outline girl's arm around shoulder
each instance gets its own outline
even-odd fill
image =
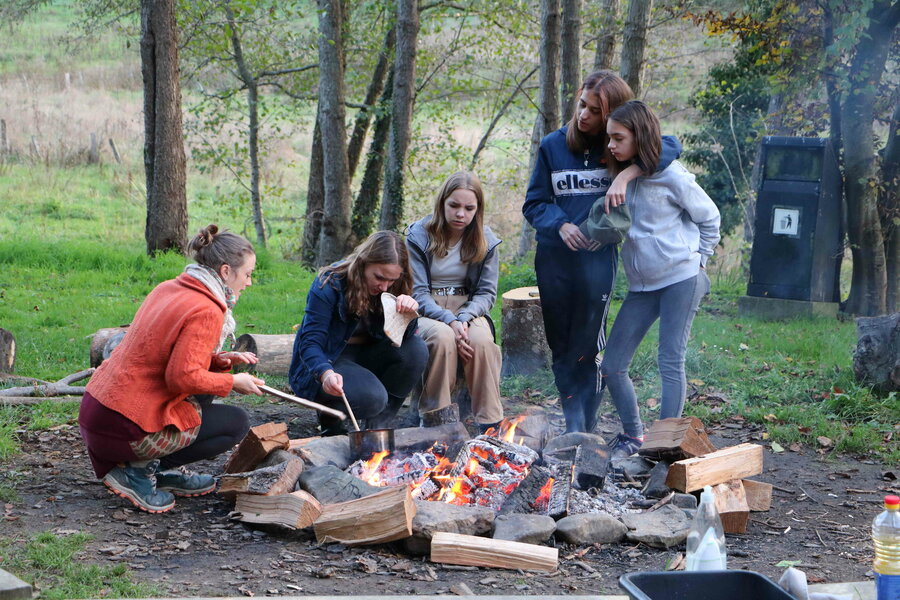
[[[661,147],[660,151],[659,164],[656,171],[659,172],[665,169],[679,158],[682,148],[680,141],[674,136],[666,136],[661,137]]]

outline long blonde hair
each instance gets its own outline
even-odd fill
[[[578,129],[577,124],[579,111],[575,110],[568,124],[566,135],[567,146],[571,152],[583,152],[590,149],[593,141],[595,147],[603,148],[608,161],[609,155],[607,147],[608,139],[605,128],[606,122],[611,112],[634,97],[632,90],[624,80],[615,72],[607,70],[599,70],[588,75],[576,94],[576,99],[580,99],[581,95],[586,91],[597,95],[603,113],[604,123],[597,140],[593,139]]]
[[[369,313],[377,313],[382,310],[380,302],[372,302],[365,281],[365,268],[371,264],[395,264],[401,266],[401,275],[392,285],[389,290],[393,295],[410,294],[412,289],[412,279],[406,245],[397,233],[390,231],[379,231],[372,234],[355,248],[349,255],[340,261],[320,269],[319,274],[322,286],[331,281],[332,277],[341,276],[345,278],[344,291],[350,311],[359,318]]]
[[[463,232],[460,258],[463,263],[477,263],[483,260],[487,252],[487,242],[485,238],[483,229],[484,213],[484,196],[480,180],[474,172],[458,171],[452,175],[445,181],[436,197],[432,219],[425,227],[429,237],[429,241],[427,251],[432,253],[435,257],[442,258],[447,255],[449,248],[450,228],[445,216],[445,204],[448,197],[455,191],[459,189],[465,189],[473,192],[477,201],[477,207],[473,219]]]

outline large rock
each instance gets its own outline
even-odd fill
[[[621,472],[632,478],[632,480],[642,479],[649,476],[651,470],[654,466],[654,462],[646,458],[639,456],[631,456],[618,459],[613,462],[612,468],[617,471]]]
[[[309,469],[302,474],[299,480],[300,487],[311,494],[322,504],[329,504],[358,499],[384,490],[384,488],[372,486],[332,465],[328,465]]]
[[[353,461],[350,450],[349,439],[345,434],[325,437],[311,441],[295,451],[304,461],[308,466],[317,467],[332,465],[342,470],[347,468]]]
[[[541,544],[547,541],[556,529],[556,521],[549,516],[529,514],[498,515],[494,522],[493,539],[506,540],[534,544]]]
[[[547,442],[544,448],[544,453],[554,455],[558,458],[566,458],[565,454],[570,454],[572,453],[554,452],[561,449],[575,447],[583,444],[593,446],[598,445],[602,446],[606,445],[605,440],[600,436],[596,434],[580,432],[572,432],[560,435],[553,438]]]
[[[441,532],[471,535],[485,535],[491,532],[495,517],[494,511],[486,507],[470,506],[459,506],[447,503],[416,500],[416,514],[413,520],[413,536],[405,539],[404,544],[407,551],[413,554],[423,555],[430,553],[430,542],[435,532]]]
[[[600,513],[588,513],[568,516],[558,521],[555,534],[557,539],[573,544],[586,545],[598,543],[616,543],[622,540],[626,536],[628,529],[622,522],[608,515]]]
[[[629,530],[626,537],[629,541],[642,543],[659,548],[669,548],[684,542],[689,532],[690,522],[684,510],[668,505],[666,505],[655,511],[639,513],[627,513],[622,515],[622,520]]]
[[[858,343],[853,358],[853,366],[856,377],[860,382],[885,392],[900,390],[900,312],[895,314],[876,317],[861,317],[856,320]]]

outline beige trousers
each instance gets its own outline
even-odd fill
[[[477,424],[493,424],[503,419],[503,409],[500,397],[499,383],[501,364],[501,350],[494,342],[490,325],[484,316],[469,321],[468,332],[470,343],[474,349],[473,359],[463,363],[464,374],[469,393],[472,399],[472,408]],[[456,381],[459,359],[454,331],[446,323],[421,316],[418,321],[419,334],[425,341],[429,351],[429,361],[425,371],[424,387],[419,403],[419,413],[446,407],[451,403],[451,391]],[[434,301],[455,314],[467,300],[466,296],[435,296]]]

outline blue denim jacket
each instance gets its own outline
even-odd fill
[[[295,394],[303,398],[314,399],[319,389],[322,374],[333,367],[334,361],[340,356],[361,320],[349,311],[344,293],[344,277],[335,275],[325,284],[321,275],[315,278],[308,293],[303,321],[295,338],[289,375],[289,383]],[[374,340],[385,339],[383,315],[379,314],[368,323],[367,331]],[[412,319],[405,333],[404,339],[414,334],[417,328],[417,319]]]

